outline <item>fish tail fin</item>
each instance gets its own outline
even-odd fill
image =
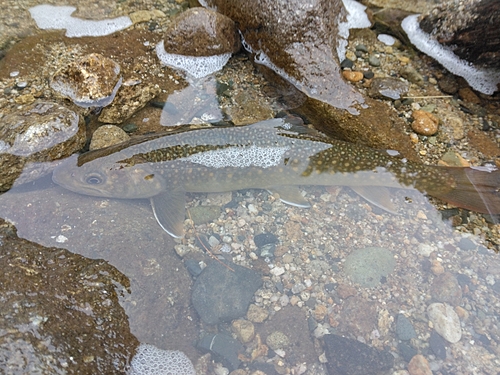
[[[496,215],[500,214],[500,170],[495,170],[468,168],[446,167],[445,172],[451,176],[454,182],[450,189],[446,191],[436,192],[428,191],[429,194],[442,200],[457,206],[458,207],[492,215]]]

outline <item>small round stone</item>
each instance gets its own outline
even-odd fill
[[[358,71],[348,71],[346,70],[342,72],[344,78],[348,81],[353,82],[357,82],[361,81],[364,77],[363,73]]]
[[[347,58],[345,59],[341,62],[341,68],[347,68],[351,69],[354,65],[353,61]]]
[[[368,61],[371,66],[378,67],[381,65],[380,59],[374,55],[371,55],[368,60]]]
[[[412,115],[413,119],[412,128],[417,134],[428,136],[434,135],[438,130],[439,121],[437,117],[428,112],[420,110],[415,110]]]

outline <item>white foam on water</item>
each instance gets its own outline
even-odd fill
[[[170,374],[181,375],[195,375],[195,370],[191,361],[183,352],[179,351],[163,350],[149,344],[145,344],[141,343],[137,349],[136,353],[132,359],[130,365],[131,368],[127,375],[166,375]]]
[[[449,71],[454,74],[463,77],[469,84],[472,88],[485,94],[490,95],[497,91],[497,86],[500,82],[500,72],[494,70],[477,68],[468,62],[461,59],[448,48],[444,47],[435,40],[431,38],[431,36],[420,29],[418,19],[419,15],[412,15],[407,17],[402,21],[401,26],[408,36],[411,42],[422,52],[433,58]]]
[[[339,14],[337,22],[338,24],[338,36],[339,36],[336,49],[340,62],[345,59],[346,48],[348,43],[349,31],[350,29],[359,28],[366,28],[372,26],[365,11],[367,7],[354,0],[343,0],[343,4],[347,11],[347,20],[344,22]]]
[[[164,44],[161,40],[156,46],[156,52],[158,57],[162,63],[171,67],[182,70],[195,78],[201,78],[209,75],[222,69],[231,57],[231,53],[209,56],[190,56],[167,53],[164,48]]]
[[[98,20],[86,20],[70,16],[77,8],[70,6],[56,6],[45,4],[33,7],[28,10],[40,29],[66,29],[66,37],[102,36],[107,35],[126,28],[133,24],[131,20],[128,16],[124,16],[112,19]]]

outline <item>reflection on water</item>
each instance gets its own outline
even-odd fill
[[[92,347],[103,342],[118,349],[109,366],[122,369],[130,358],[138,341],[163,349],[182,351],[207,374],[227,373],[219,367],[247,369],[246,375],[258,370],[268,374],[328,374],[343,369],[346,374],[369,373],[375,369],[388,373],[428,366],[436,374],[495,374],[499,372],[500,260],[488,240],[496,240],[494,227],[472,212],[468,215],[457,209],[451,220],[445,220],[419,191],[391,188],[388,192],[393,204],[388,212],[372,204],[345,186],[299,186],[297,191],[270,188],[278,179],[278,173],[267,177],[270,183],[236,185],[234,189],[252,186],[273,190],[252,189],[207,194],[207,181],[199,176],[186,195],[187,217],[181,224],[184,232],[181,239],[174,239],[158,225],[147,199],[126,200],[80,195],[53,184],[50,174],[33,182],[33,177],[53,169],[48,161],[39,169],[28,163],[22,181],[32,181],[15,187],[0,196],[0,217],[15,225],[19,237],[36,243],[27,254],[22,252],[27,242],[16,240],[13,228],[0,223],[0,264],[2,275],[11,281],[0,286],[0,299],[3,303],[0,321],[0,372],[9,373],[15,366],[39,373],[78,373],[77,363],[93,364],[111,352],[97,351]],[[190,123],[197,118],[210,123],[223,118],[214,76],[198,80],[181,91],[167,79],[148,46],[155,46],[157,35],[144,37],[138,27],[134,47],[146,69],[137,66],[134,59],[119,56],[126,81],[131,70],[147,83],[161,87],[165,105],[161,113],[148,107],[135,118],[147,131],[160,129],[163,124]],[[42,60],[41,81],[29,81],[35,89],[24,95],[39,95],[53,70],[51,60]],[[232,155],[241,166],[248,167],[232,147],[203,159],[209,167]],[[41,368],[49,359],[36,362],[26,356],[48,352],[56,358],[49,368]],[[73,343],[67,336],[89,337],[86,328],[101,332],[98,339]],[[16,71],[25,81],[30,63],[17,68],[1,66],[4,72]],[[460,226],[451,227],[461,217],[476,225],[473,233]],[[254,146],[254,164],[268,165],[260,148]],[[70,347],[63,358],[57,358],[61,342]],[[194,147],[187,157],[192,164],[200,161]],[[96,114],[89,111],[84,114],[94,127]],[[286,193],[293,198],[287,202],[310,207],[304,208],[284,204]],[[142,358],[156,351],[153,347],[143,347]],[[362,196],[374,198],[370,190],[356,189]],[[15,107],[30,98],[19,94]],[[10,77],[2,81],[3,88],[15,83]],[[50,325],[57,336],[43,335]],[[2,109],[10,99],[3,90]],[[286,147],[273,155],[283,159]],[[106,341],[119,333],[124,340]],[[315,158],[312,174],[321,169]],[[271,140],[262,131],[260,141]],[[53,291],[52,300],[43,293]],[[22,322],[12,323],[15,317],[21,317]],[[359,159],[349,167],[360,166]],[[244,65],[241,61],[228,69]],[[203,305],[203,314],[195,310]]]

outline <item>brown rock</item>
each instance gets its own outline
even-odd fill
[[[414,356],[411,360],[408,365],[408,371],[410,375],[432,375],[432,371],[428,362],[426,358],[422,355],[419,354]]]
[[[103,107],[111,103],[121,83],[119,75],[120,71],[120,66],[113,60],[97,53],[92,53],[77,60],[56,72],[50,82],[50,87],[61,95],[69,98],[77,105],[83,107]]]
[[[431,285],[431,295],[436,301],[449,303],[450,305],[455,306],[459,305],[461,301],[462,295],[462,291],[458,282],[455,276],[449,272],[445,272],[438,275],[434,280]]]
[[[425,15],[419,26],[426,32],[432,34],[440,43],[449,48],[459,57],[476,65],[486,68],[496,69],[500,68],[500,29],[498,25],[500,21],[500,2],[487,0],[463,1],[449,1],[441,2],[431,11]]]
[[[428,112],[420,110],[415,110],[412,115],[413,119],[412,128],[417,134],[428,136],[434,135],[438,130],[439,120],[435,116]]]
[[[309,98],[299,107],[295,111],[307,117],[317,129],[332,137],[355,143],[359,143],[377,149],[390,149],[399,151],[401,155],[412,161],[418,161],[419,159],[415,152],[410,138],[404,131],[406,124],[387,104],[367,97],[365,101],[368,107],[360,110],[360,115],[353,115],[346,111],[334,107],[314,99]]]
[[[356,336],[359,335],[363,336],[370,333],[377,325],[377,316],[376,307],[374,303],[366,300],[361,297],[354,297],[347,299],[343,306],[340,316],[341,316],[339,329],[343,332],[348,332]]]
[[[268,317],[269,314],[267,310],[254,304],[251,304],[248,309],[247,314],[247,319],[252,322],[257,323],[261,323],[265,321]]]
[[[125,131],[118,127],[114,125],[104,125],[100,127],[93,133],[91,142],[89,148],[91,150],[95,150],[103,148],[119,143],[129,140],[129,135]]]
[[[472,89],[468,87],[458,89],[458,93],[461,99],[467,102],[475,104],[480,104],[480,100],[478,96],[474,93]]]
[[[255,329],[253,323],[249,321],[241,319],[239,319],[232,322],[232,329],[235,334],[240,342],[245,343],[252,341],[255,335]]]
[[[442,78],[438,80],[438,85],[441,90],[445,93],[454,95],[458,90],[458,84],[456,79],[455,76],[451,75],[452,74],[447,74],[442,77]]]
[[[467,136],[472,146],[476,148],[487,157],[494,158],[500,157],[500,149],[496,143],[484,132],[476,130],[472,130],[467,133]]]
[[[63,105],[49,102],[37,102],[21,110],[7,115],[3,117],[0,129],[0,142],[2,149],[0,156],[0,191],[8,190],[15,182],[19,184],[32,181],[51,172],[53,168],[48,162],[64,158],[81,149],[86,142],[83,118]],[[28,169],[22,170],[26,164]]]
[[[111,104],[103,109],[99,117],[99,121],[105,123],[119,124],[129,118],[135,113],[144,107],[161,92],[160,86],[151,83],[141,82],[137,84],[130,85],[125,82],[119,90],[116,96]]]
[[[362,80],[363,78],[364,77],[362,72],[356,71],[349,71],[347,70],[342,72],[343,77],[348,81],[353,82],[358,82]]]
[[[309,96],[338,108],[354,110],[353,105],[364,101],[362,95],[344,81],[341,75],[336,48],[341,38],[338,31],[339,19],[344,21],[347,13],[342,1],[320,0],[309,1],[305,3],[301,0],[207,0],[208,5],[216,7],[219,12],[226,15],[236,22],[245,40],[246,46],[256,54],[255,59],[257,63],[277,66],[276,72],[293,84],[302,92]]]
[[[356,288],[353,287],[345,284],[340,284],[336,289],[337,293],[341,299],[346,299],[357,294],[357,292]]]
[[[229,18],[219,13],[200,7],[189,9],[177,16],[166,30],[164,38],[164,47],[166,52],[176,54],[190,56],[210,56],[237,52],[240,48],[240,40],[237,29],[233,21]]]
[[[130,286],[128,278],[104,260],[89,259],[64,249],[45,247],[17,237],[16,228],[0,219],[0,229],[2,259],[0,263],[0,300],[0,321],[2,357],[10,360],[7,366],[3,361],[2,373],[31,373],[35,368],[37,373],[51,374],[68,372],[68,364],[75,372],[90,374],[123,374],[139,342],[130,331],[128,317],[119,301],[119,293],[126,293]]]

